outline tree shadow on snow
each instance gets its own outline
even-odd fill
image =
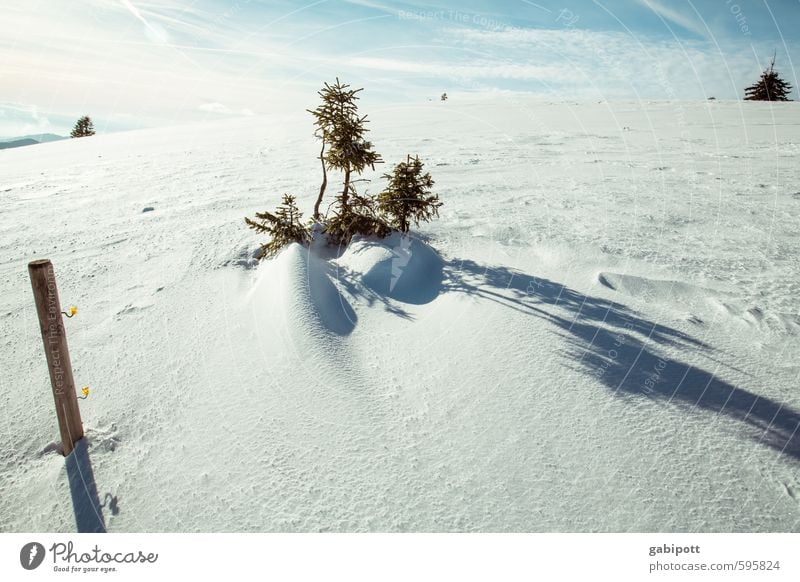
[[[480,300],[488,300],[527,315],[545,319],[555,326],[567,341],[569,365],[602,383],[616,396],[641,397],[679,406],[688,412],[700,410],[735,419],[745,425],[750,437],[790,457],[800,460],[800,414],[779,402],[755,394],[724,381],[711,372],[662,355],[663,348],[671,347],[702,352],[709,361],[716,362],[713,348],[704,342],[670,326],[651,321],[623,305],[610,300],[581,293],[562,284],[505,267],[484,265],[471,260],[445,260],[422,239],[398,239],[361,245],[366,253],[374,245],[392,249],[392,256],[379,262],[359,276],[340,266],[329,276],[336,279],[349,295],[364,298],[371,305],[379,302],[389,311],[407,319],[413,318],[397,304],[426,304],[444,293],[463,293]]]
[[[622,305],[606,299],[581,293],[561,284],[504,267],[482,265],[470,260],[451,260],[443,263],[441,293],[455,292],[494,302],[528,315],[544,318],[557,327],[568,342],[570,365],[601,382],[617,396],[627,395],[662,401],[690,410],[701,410],[735,419],[746,425],[750,437],[790,457],[800,460],[800,414],[783,404],[739,388],[717,377],[713,373],[658,354],[658,346],[669,346],[706,352],[710,356],[713,351],[709,345],[674,328],[651,321]]]
[[[348,269],[338,264],[335,269],[331,269],[329,276],[331,280],[337,281],[344,291],[352,297],[357,297],[364,301],[369,308],[379,303],[387,311],[397,316],[407,320],[413,320],[413,316],[390,299],[396,299],[388,294],[382,293],[367,285],[358,283],[359,277]],[[346,299],[340,295],[342,304],[342,309],[352,309]]]

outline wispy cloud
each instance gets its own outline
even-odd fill
[[[562,80],[575,80],[575,78],[569,79],[570,73],[556,66],[506,62],[488,62],[456,65],[452,63],[412,60],[406,60],[366,57],[356,57],[344,60],[346,66],[366,68],[388,72],[404,73],[429,76],[434,78],[464,80],[491,79],[544,80],[558,78]]]
[[[681,27],[702,37],[707,37],[709,32],[703,24],[696,19],[684,14],[673,8],[664,4],[657,0],[637,0],[637,2],[643,6],[648,8],[663,20]]]
[[[723,1],[613,0],[576,0],[569,3],[572,19],[559,18],[562,4],[551,0],[522,1],[513,11],[506,3],[405,0],[307,0],[303,3],[208,0],[74,0],[48,3],[48,11],[41,10],[37,3],[18,1],[4,3],[0,26],[1,100],[35,106],[38,117],[10,109],[5,118],[27,129],[47,121],[57,130],[63,120],[90,113],[99,129],[123,125],[190,122],[213,115],[238,115],[248,111],[281,110],[312,101],[321,81],[338,77],[369,88],[370,99],[425,100],[438,90],[473,92],[488,90],[530,91],[555,96],[675,98],[735,97],[761,73],[753,54],[770,56],[776,42],[774,36],[711,35],[704,26],[721,27],[720,10],[737,33],[741,24]],[[753,31],[781,25],[788,36],[800,27],[792,12],[778,5],[769,8],[747,8],[747,23]],[[800,61],[797,45],[787,36],[779,63]]]
[[[735,98],[753,74],[751,46],[728,47],[724,50],[706,40],[647,39],[620,32],[594,31],[577,29],[565,30],[525,29],[519,28],[493,32],[482,30],[453,28],[444,32],[455,46],[462,45],[477,53],[498,54],[519,65],[534,66],[546,65],[555,71],[549,78],[548,90],[556,93],[568,89],[571,96],[598,96],[613,98],[636,96],[667,99],[692,99],[709,97]]]
[[[242,18],[228,12],[231,7],[208,13],[201,5],[203,1],[190,5],[174,0],[164,0],[148,5],[136,1],[78,0],[57,4],[46,13],[16,2],[0,18],[0,58],[3,80],[0,98],[10,102],[24,102],[50,121],[46,130],[61,133],[68,130],[80,114],[91,114],[99,131],[105,128],[118,129],[151,124],[190,122],[204,117],[208,112],[197,109],[197,103],[223,103],[235,114],[262,110],[265,100],[279,110],[296,98],[297,91],[280,78],[286,70],[297,70],[299,63],[312,63],[310,56],[301,61],[302,52],[277,50],[281,43],[267,36],[241,33]],[[19,134],[41,129],[42,122],[10,110],[4,118],[4,133]],[[166,34],[156,35],[162,27]]]
[[[376,10],[395,15],[403,13],[397,7],[372,0],[342,0],[347,4]]]
[[[129,0],[120,0],[123,6],[136,18],[143,23],[147,37],[154,42],[163,44],[169,42],[169,37],[164,28],[154,23],[150,23]]]

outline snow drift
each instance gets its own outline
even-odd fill
[[[385,159],[401,159],[412,148],[428,165],[443,203],[441,219],[405,237],[354,241],[346,250],[292,247],[260,265],[253,257],[259,242],[241,219],[275,203],[281,192],[297,193],[300,206],[309,210],[316,194],[317,156],[307,116],[260,119],[98,136],[0,152],[0,312],[3,426],[0,440],[0,528],[4,531],[69,531],[102,527],[110,531],[797,531],[800,518],[798,347],[800,219],[797,106],[722,102],[555,104],[535,100],[506,102],[502,95],[479,102],[449,102],[370,112],[373,140]],[[78,304],[81,314],[66,323],[76,380],[94,389],[81,406],[88,434],[81,458],[67,464],[58,453],[52,404],[25,263],[44,256],[53,260],[63,305]],[[76,497],[75,466],[90,477],[84,498]],[[100,510],[102,525],[87,519],[86,502]]]

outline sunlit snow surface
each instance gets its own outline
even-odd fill
[[[75,531],[76,524],[64,460],[55,449],[58,432],[26,264],[39,257],[53,260],[63,305],[79,305],[79,315],[66,323],[77,385],[93,388],[81,406],[102,515],[109,531],[796,531],[800,523],[800,110],[796,103],[553,103],[500,96],[472,101],[452,99],[399,108],[367,108],[375,146],[387,161],[361,187],[378,193],[382,174],[411,152],[424,160],[443,202],[440,220],[413,231],[411,240],[355,241],[348,250],[292,248],[259,266],[253,257],[260,241],[242,219],[275,206],[284,192],[294,193],[308,216],[321,179],[311,117],[263,118],[72,140],[0,151],[0,531]],[[332,174],[326,206],[341,178]]]

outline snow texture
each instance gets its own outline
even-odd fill
[[[800,485],[800,348],[800,129],[796,103],[556,103],[499,96],[369,111],[375,147],[390,164],[419,153],[444,204],[439,221],[383,241],[357,239],[346,249],[288,247],[274,259],[258,263],[259,240],[242,219],[275,206],[284,192],[295,194],[308,217],[318,188],[318,152],[309,116],[269,117],[97,136],[0,151],[0,419],[0,531],[658,531],[799,531]],[[77,385],[93,388],[81,407],[88,438],[68,463],[59,453],[57,427],[26,265],[39,257],[53,260],[63,305],[79,305],[79,315],[66,323]],[[379,192],[381,167],[366,188]]]

